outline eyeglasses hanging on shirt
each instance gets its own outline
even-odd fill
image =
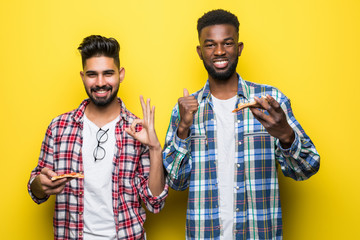
[[[97,146],[94,150],[93,154],[95,162],[98,160],[103,160],[106,154],[106,153],[105,149],[101,146],[99,145],[105,143],[108,139],[108,135],[107,133],[109,130],[110,129],[104,130],[100,128],[97,133],[96,136],[96,138],[98,142]]]

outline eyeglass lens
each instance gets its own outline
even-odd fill
[[[105,130],[104,130],[100,128],[96,135],[96,137],[98,142],[97,146],[94,150],[93,154],[95,161],[100,160],[101,160],[105,157],[106,153],[104,148],[101,146],[99,145],[105,143],[108,139],[108,135],[107,133],[109,129]]]

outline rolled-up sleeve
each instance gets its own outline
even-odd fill
[[[163,153],[164,165],[167,172],[167,178],[169,182],[170,187],[176,190],[185,190],[189,185],[189,180],[191,172],[191,154],[189,150],[191,146],[191,142],[189,137],[185,139],[180,139],[177,135],[178,123],[179,121],[177,107],[175,106],[173,110],[170,123],[166,137],[164,149]]]
[[[299,181],[307,179],[313,175],[318,172],[320,165],[320,156],[315,147],[313,143],[309,137],[305,132],[294,116],[290,104],[290,102],[287,98],[286,101],[281,105],[287,116],[289,125],[291,126],[295,133],[295,139],[290,148],[286,149],[282,148],[279,140],[276,141],[276,149],[275,153],[278,161],[285,176],[287,176]]]
[[[53,152],[54,154],[53,147],[54,142],[53,140],[51,128],[51,123],[50,125],[47,129],[44,139],[41,146],[40,156],[39,157],[38,164],[32,171],[30,175],[30,178],[27,185],[29,194],[33,201],[37,203],[38,204],[40,204],[46,201],[49,197],[49,196],[44,197],[46,198],[41,199],[37,198],[32,192],[30,187],[32,183],[36,176],[40,174],[41,170],[45,167],[46,167],[52,170],[53,168]]]

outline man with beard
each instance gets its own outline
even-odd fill
[[[198,21],[197,29],[200,44],[196,49],[208,73],[208,80],[203,88],[190,96],[186,89],[173,110],[170,125],[167,133],[163,156],[169,184],[174,190],[184,190],[189,188],[186,230],[187,239],[282,239],[282,222],[277,172],[277,164],[285,175],[297,180],[307,179],[318,171],[320,158],[313,144],[293,115],[289,99],[274,87],[247,82],[236,73],[237,62],[244,46],[239,40],[239,23],[237,17],[231,13],[223,10],[213,10],[203,15]],[[238,103],[257,102],[258,108],[252,107],[233,112]]]
[[[154,128],[154,107],[151,108],[149,98],[146,102],[140,97],[144,118],[139,119],[125,108],[123,101],[117,97],[119,85],[124,80],[125,69],[120,67],[119,54],[120,47],[116,39],[93,35],[84,39],[78,48],[82,57],[83,69],[80,73],[84,86],[89,98],[84,100],[77,109],[59,116],[52,121],[48,128],[43,142],[37,167],[32,171],[28,186],[28,190],[33,200],[39,204],[47,200],[50,195],[56,195],[54,222],[54,233],[55,239],[107,239],[145,239],[145,233],[143,226],[146,217],[145,211],[141,206],[140,197],[150,212],[158,213],[163,207],[168,188],[165,183],[161,151],[161,147]],[[67,178],[52,180],[52,177],[70,173],[78,173],[85,178]]]

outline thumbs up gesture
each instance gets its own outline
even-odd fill
[[[184,87],[183,93],[183,97],[182,97],[178,99],[178,103],[180,114],[180,122],[178,127],[178,131],[177,133],[179,138],[184,139],[188,137],[189,135],[189,130],[193,122],[193,120],[194,116],[198,109],[199,104],[198,103],[194,96],[189,96],[189,91],[185,88]]]

